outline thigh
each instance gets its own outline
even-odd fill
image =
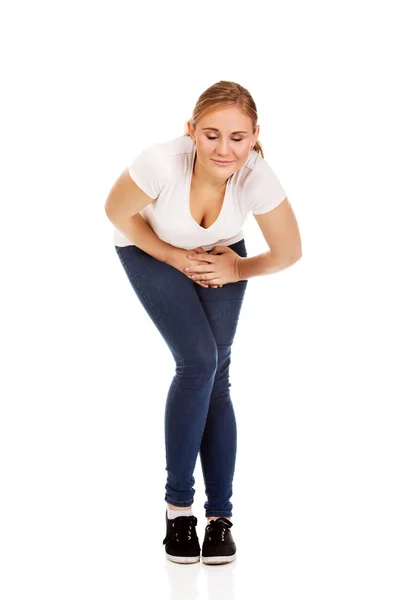
[[[170,265],[156,259],[136,246],[131,245],[124,247],[115,247],[118,256],[132,286],[140,302],[169,347],[176,360],[184,358],[186,363],[191,357],[197,361],[216,363],[216,346],[212,330],[210,326],[200,298],[196,292],[197,285],[184,274]]]
[[[227,346],[232,345],[237,328],[240,313],[243,302],[248,280],[241,281],[225,284],[220,288],[203,288],[196,285],[196,291],[214,336],[215,341],[218,346],[222,345]],[[241,257],[247,257],[247,252],[244,238],[238,242],[229,246],[233,250]]]

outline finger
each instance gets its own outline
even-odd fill
[[[196,281],[192,279],[193,282],[201,286],[202,287],[210,287],[205,283],[207,282],[203,282],[200,280]],[[189,278],[191,279],[192,278],[188,277]]]
[[[186,274],[191,275],[195,278],[197,277],[197,279],[201,279],[206,275],[211,275],[214,271],[211,270],[211,266],[202,264],[203,265],[196,265],[189,267],[189,271],[187,266],[185,270]]]
[[[193,255],[194,254],[190,254],[186,257],[190,260],[207,260],[209,256],[208,254],[200,253],[196,253]]]
[[[199,253],[195,254],[191,253],[188,252],[187,257],[190,260],[207,261],[205,262],[211,263],[215,263],[215,259],[211,254],[205,253]]]

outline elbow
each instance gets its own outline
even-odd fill
[[[301,256],[302,255],[295,254],[297,255],[286,255],[281,257],[280,262],[284,267],[289,267],[296,263],[300,260]]]
[[[293,264],[299,261],[302,257],[302,251],[301,247],[294,250],[292,251],[290,257],[291,255],[291,264]]]
[[[298,262],[302,257],[302,253],[298,253],[298,255],[297,253],[293,259],[291,264],[294,264]]]
[[[302,256],[302,252],[301,248],[297,248],[295,249],[287,250],[284,252],[276,253],[275,255],[280,257],[281,262],[287,266],[290,266],[300,260]]]
[[[113,203],[112,200],[111,195],[110,193],[106,200],[104,207],[104,210],[108,218],[110,218],[112,211],[112,207]]]
[[[291,249],[291,253],[293,263],[295,263],[299,261],[302,257],[302,248],[301,241],[299,241],[299,243],[295,245],[296,246]]]
[[[112,223],[114,223],[117,216],[116,211],[117,213],[117,207],[115,203],[111,194],[107,197],[107,199],[104,206],[104,210],[107,217]]]
[[[106,205],[104,208],[105,213],[108,219],[111,223],[112,225],[116,226],[117,219],[116,216],[115,211],[112,211],[109,206]]]
[[[104,205],[104,210],[109,220],[112,221],[115,219],[116,213],[118,209],[119,204],[118,199],[115,194],[114,195],[112,190],[111,190],[106,199],[106,201]]]
[[[113,222],[113,218],[112,217],[111,212],[108,206],[106,205],[104,208],[105,213],[108,219],[112,222]]]
[[[285,267],[289,267],[293,265],[298,262],[301,258],[303,253],[299,252],[294,252],[296,253],[287,253],[283,256],[281,258],[281,262]]]

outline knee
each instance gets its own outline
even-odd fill
[[[184,367],[185,371],[193,371],[197,374],[203,375],[205,376],[214,375],[218,366],[218,354],[216,345],[215,344],[203,349],[198,349],[194,352],[192,352],[184,357]]]

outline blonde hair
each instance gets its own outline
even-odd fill
[[[209,113],[221,108],[226,108],[232,106],[237,106],[251,119],[254,133],[257,125],[258,118],[256,105],[251,95],[247,89],[237,83],[229,81],[219,81],[208,88],[201,94],[197,101],[192,114],[191,121],[195,128],[199,120]],[[263,149],[258,139],[253,149],[257,152],[264,158]],[[184,135],[190,135],[188,125],[186,122],[185,127]]]

